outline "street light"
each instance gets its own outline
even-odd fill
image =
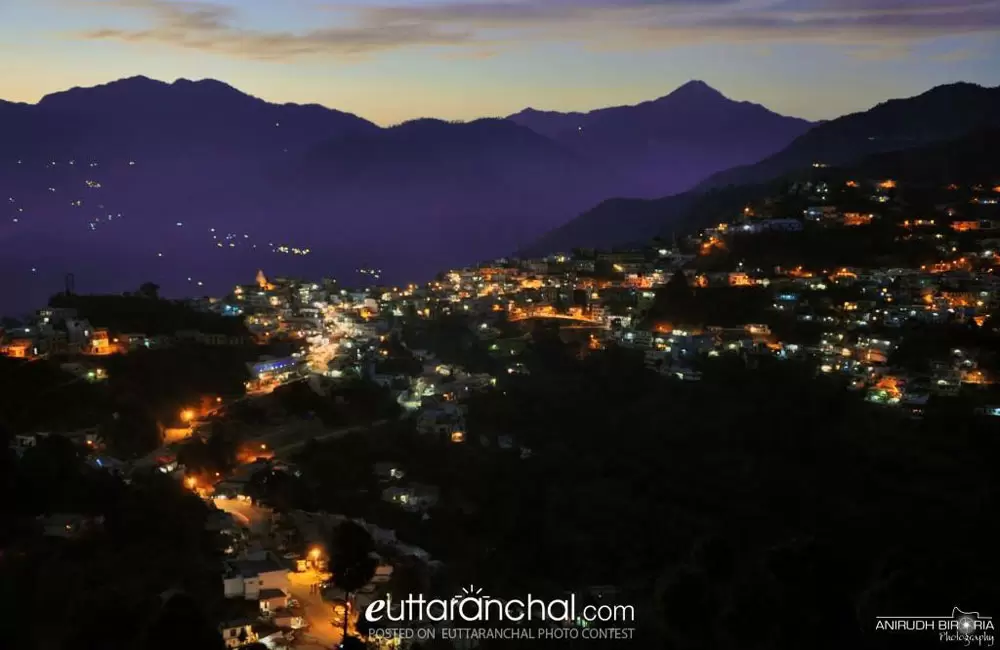
[[[192,476],[193,477],[187,477],[185,481],[187,487],[191,489],[194,489],[197,484],[197,480],[196,478]]]
[[[183,409],[180,415],[181,419],[185,422],[191,422],[195,416],[195,412],[191,409]]]

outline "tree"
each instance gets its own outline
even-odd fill
[[[222,637],[210,623],[193,598],[184,594],[178,594],[170,598],[147,630],[144,650],[171,650],[178,647],[190,648],[194,650],[221,650],[226,647]]]
[[[113,455],[124,459],[128,459],[142,456],[156,449],[161,444],[160,436],[156,420],[144,409],[137,406],[127,406],[113,413],[111,418],[100,426],[100,436]]]
[[[4,316],[6,317],[0,317],[0,330],[10,330],[18,328],[23,326],[22,322],[17,319]]]
[[[648,312],[647,319],[653,321],[673,319],[683,320],[690,317],[694,306],[694,293],[689,284],[687,279],[682,270],[678,269],[667,284],[656,290],[654,301]]]
[[[154,300],[160,299],[158,293],[160,288],[157,284],[150,282],[146,282],[139,286],[137,294],[142,297]]]
[[[347,637],[345,632],[345,636],[340,647],[343,650],[363,650],[366,646],[361,640],[355,637]]]
[[[198,437],[193,437],[185,441],[177,451],[178,462],[184,465],[191,471],[197,473],[211,474],[227,472],[237,461],[237,446],[235,440],[222,430],[217,430],[212,432],[206,441]]]
[[[304,508],[308,502],[309,491],[303,489],[301,482],[294,476],[285,472],[268,468],[254,473],[251,477],[247,488],[249,496],[258,501],[279,512],[286,512],[296,508]]]
[[[408,561],[410,562],[401,562],[395,565],[389,584],[389,592],[401,599],[405,598],[407,594],[423,594],[428,591],[430,580],[426,566],[420,562]]]
[[[377,567],[374,542],[370,534],[362,527],[352,521],[345,521],[335,529],[329,544],[331,560],[330,565],[334,585],[345,592],[345,601],[349,606],[353,594],[370,582],[374,575]],[[344,617],[343,632],[345,642],[348,634],[349,610]]]

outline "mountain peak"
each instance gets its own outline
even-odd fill
[[[194,80],[183,78],[178,78],[170,85],[176,88],[190,88],[208,91],[240,94],[244,95],[245,93],[224,82],[209,78]]]
[[[93,108],[110,108],[120,102],[132,105],[145,102],[158,103],[169,97],[190,95],[194,93],[203,98],[210,97],[218,99],[227,98],[245,97],[245,94],[223,82],[211,79],[191,80],[181,78],[169,83],[141,75],[137,75],[89,87],[76,87],[44,96],[39,102],[40,105],[74,108],[86,107]]]
[[[699,80],[691,80],[680,86],[663,98],[725,98],[718,90],[713,88],[703,81]]]

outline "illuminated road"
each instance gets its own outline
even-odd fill
[[[588,318],[559,314],[527,314],[522,316],[517,316],[510,318],[510,322],[521,322],[527,320],[535,319],[566,320],[581,323],[587,323],[597,327],[605,327],[604,322]]]
[[[329,579],[331,575],[310,570],[302,573],[289,572],[289,592],[294,599],[298,600],[303,610],[303,616],[309,627],[299,633],[300,642],[295,645],[298,650],[328,650],[340,645],[342,634],[340,627],[333,624],[334,616],[332,604],[323,601],[318,588],[319,584]],[[234,516],[240,524],[249,528],[252,544],[258,548],[267,548],[269,539],[271,510],[240,499],[213,499],[216,507]]]
[[[325,650],[336,647],[340,644],[342,636],[342,630],[333,624],[334,613],[331,605],[323,601],[318,589],[318,584],[329,578],[329,574],[324,574],[312,570],[301,573],[289,573],[290,590],[292,597],[298,600],[304,610],[304,617],[310,627],[302,633],[303,644],[295,646],[300,649],[317,647]]]
[[[214,499],[213,502],[219,509],[231,514],[242,525],[248,528],[253,536],[267,536],[270,532],[271,510],[254,504],[249,501],[237,499]]]

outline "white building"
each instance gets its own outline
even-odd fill
[[[267,590],[280,590],[288,593],[289,587],[289,570],[278,559],[266,552],[258,552],[241,559],[226,561],[223,577],[225,598],[238,598],[242,597],[248,600],[258,600],[262,591]]]

